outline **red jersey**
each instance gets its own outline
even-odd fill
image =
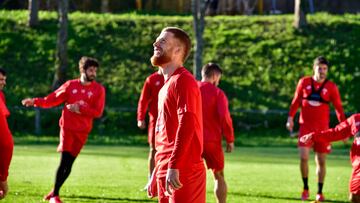
[[[312,82],[315,90],[319,90],[322,84],[315,81],[310,77],[304,77],[299,80],[290,108],[289,116],[294,117],[300,105],[301,109],[299,123],[305,126],[310,126],[314,129],[325,129],[329,127],[330,117],[330,110],[328,102],[332,103],[335,109],[337,117],[340,122],[346,119],[342,106],[341,101],[340,94],[337,87],[335,83],[328,81],[325,83],[320,93],[321,98],[324,102],[315,101],[307,99],[311,94],[313,92],[312,87]]]
[[[155,158],[156,162],[157,178],[165,177],[168,168],[175,169],[179,169],[180,173],[196,168],[204,167],[204,165],[201,156],[203,148],[203,128],[201,98],[201,94],[197,83],[192,74],[183,67],[177,69],[170,78],[166,81],[159,93],[158,112],[159,112],[156,124],[156,142],[155,144],[157,153]]]
[[[222,136],[223,134],[228,144],[234,142],[234,133],[232,121],[228,107],[228,100],[224,92],[219,88],[212,84],[208,82],[197,82],[200,89],[202,98],[203,127],[204,138],[204,142],[216,142],[221,143]]]
[[[1,99],[0,97],[0,181],[6,181],[8,176],[8,171],[10,164],[12,156],[13,150],[13,141],[11,133],[8,127],[7,118],[8,112],[4,102],[4,96],[0,90]]]
[[[4,93],[0,90],[0,101],[2,101],[2,103],[0,103],[0,109],[1,109],[3,114],[7,117],[11,114],[10,113],[7,107],[6,106],[6,101]]]
[[[145,116],[147,109],[149,110],[149,114],[150,120],[156,120],[158,112],[157,113],[158,94],[160,90],[164,83],[164,79],[163,75],[162,75],[157,72],[153,73],[153,74],[146,78],[141,94],[138,104],[137,113],[137,120],[145,120]]]
[[[60,105],[60,104],[65,103],[59,123],[60,127],[65,130],[69,130],[77,132],[87,133],[91,132],[93,119],[96,118],[101,117],[104,108],[105,100],[105,90],[103,86],[98,83],[94,81],[87,85],[82,85],[79,78],[73,80],[69,80],[56,90],[54,92],[43,98],[35,98],[34,103],[34,107],[39,107],[48,108]],[[66,107],[66,104],[75,104],[79,104],[79,108],[80,114],[69,111]]]

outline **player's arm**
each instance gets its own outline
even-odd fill
[[[62,103],[66,101],[67,97],[67,89],[70,84],[69,80],[68,82],[65,83],[56,90],[45,97],[41,98],[27,98],[23,100],[22,99],[22,104],[27,107],[32,106],[45,108],[49,108],[60,105]]]
[[[227,145],[226,148],[226,152],[232,152],[234,148],[234,141],[235,137],[234,136],[234,132],[232,120],[229,110],[228,105],[228,100],[226,96],[223,91],[219,91],[217,103],[217,109],[221,124],[222,128],[222,132],[226,140]]]
[[[151,97],[151,88],[149,78],[147,78],[142,89],[142,91],[138,102],[137,115],[138,127],[142,129],[146,128],[145,117],[148,106],[152,98]]]
[[[97,96],[97,98],[93,104],[89,105],[79,105],[79,113],[83,115],[95,118],[97,118],[101,117],[104,109],[105,103],[105,90],[103,86],[101,86],[100,90],[99,88],[99,93]]]
[[[296,90],[294,94],[294,96],[290,106],[288,117],[286,125],[286,128],[290,131],[294,130],[293,129],[294,123],[293,119],[297,111],[297,110],[301,104],[302,96],[301,92],[303,88],[303,79],[300,79],[297,85]]]
[[[350,117],[344,121],[343,121],[337,125],[333,128],[326,130],[318,132],[314,132],[304,136],[304,138],[301,138],[300,141],[305,143],[309,141],[311,139],[317,142],[332,142],[342,140],[350,137],[355,135],[359,133],[360,127],[360,114],[355,114]]]
[[[337,117],[339,122],[344,121],[346,118],[342,105],[341,98],[339,91],[336,85],[335,85],[332,92],[331,97],[331,102],[333,103]]]

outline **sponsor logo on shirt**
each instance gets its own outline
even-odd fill
[[[160,85],[160,81],[156,81],[155,85],[158,86]]]
[[[75,94],[79,91],[77,89],[73,89],[72,92],[72,94]]]
[[[317,101],[315,101],[309,100],[308,103],[312,106],[313,106],[317,107],[321,105],[321,103]]]
[[[309,85],[305,88],[308,90],[312,89],[311,88],[311,86]]]
[[[85,91],[84,88],[83,90],[82,88],[81,93],[83,93],[84,95]]]

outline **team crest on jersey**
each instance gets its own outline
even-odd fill
[[[323,88],[322,93],[325,94],[329,91],[325,88]]]
[[[79,91],[77,89],[73,89],[72,92],[72,94],[75,94]]]
[[[89,92],[87,92],[88,99],[89,98],[91,98],[93,94],[90,90]]]

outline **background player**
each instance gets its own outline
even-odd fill
[[[80,78],[78,79],[70,80],[65,83],[54,92],[43,98],[28,98],[23,100],[22,104],[26,106],[31,106],[47,108],[57,106],[64,103],[64,107],[62,111],[62,115],[59,122],[60,128],[60,143],[57,150],[61,153],[61,157],[60,164],[57,170],[55,182],[53,190],[43,198],[46,200],[57,203],[61,201],[59,197],[59,192],[60,188],[70,174],[73,163],[83,147],[92,128],[93,119],[101,117],[104,108],[105,100],[105,90],[103,86],[95,81],[97,70],[99,66],[97,60],[89,57],[82,57],[79,62]]]
[[[224,93],[218,86],[222,73],[221,69],[217,64],[209,63],[202,67],[202,81],[198,83],[202,97],[204,144],[204,149],[203,156],[206,162],[208,168],[212,170],[215,182],[214,187],[214,193],[218,203],[226,203],[227,187],[224,177],[224,155],[222,147],[222,135],[224,135],[226,142],[226,151],[231,152],[234,148],[234,137],[232,121],[228,107],[228,99]]]
[[[137,126],[141,129],[146,129],[145,114],[148,109],[149,120],[148,131],[148,141],[150,149],[148,159],[149,176],[149,180],[150,180],[155,164],[155,155],[156,151],[155,146],[155,126],[158,113],[157,110],[158,98],[158,94],[160,90],[164,83],[164,78],[160,70],[154,73],[147,77],[143,86],[141,94],[139,99],[137,111]],[[143,189],[147,189],[147,185],[146,187]]]
[[[314,131],[325,130],[329,128],[330,114],[329,102],[330,102],[334,105],[337,117],[339,121],[345,120],[344,112],[341,103],[340,95],[336,84],[327,79],[328,67],[328,62],[324,57],[320,56],[314,60],[313,69],[313,76],[302,77],[299,81],[290,107],[289,114],[286,126],[292,132],[294,124],[293,119],[299,107],[301,107],[300,117],[299,122],[300,126],[299,133],[299,139],[304,135]],[[305,144],[299,141],[298,144],[300,155],[300,168],[304,186],[301,198],[306,201],[309,197],[308,176],[308,163],[310,148],[313,147],[315,152],[316,170],[318,178],[318,191],[316,197],[316,201],[324,201],[324,196],[322,192],[326,170],[325,166],[326,154],[330,153],[331,149],[330,143],[326,142],[314,142]]]

